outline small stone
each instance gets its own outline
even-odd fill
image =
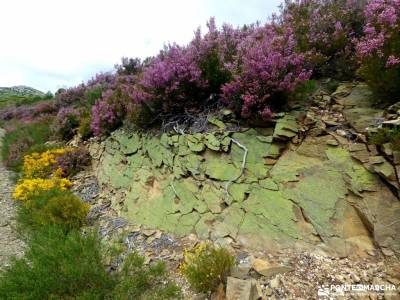
[[[343,105],[335,104],[331,106],[332,110],[337,112],[342,111],[344,107]]]
[[[145,256],[144,260],[144,264],[147,265],[150,263],[151,259],[151,257]]]
[[[391,283],[397,286],[400,286],[400,280],[392,277],[387,277],[386,280]]]
[[[270,287],[274,289],[275,289],[279,288],[280,284],[280,280],[278,276],[275,277],[275,278],[270,281]]]
[[[381,156],[371,156],[369,159],[369,163],[372,164],[380,164],[385,162],[385,158]]]
[[[337,122],[332,120],[324,120],[325,124],[329,126],[336,126],[341,125]]]
[[[395,120],[385,121],[382,123],[384,127],[385,126],[400,126],[400,118],[399,118]]]
[[[221,109],[221,114],[225,116],[228,116],[233,115],[233,111],[229,109],[223,109],[222,111]]]
[[[393,151],[393,161],[395,165],[400,165],[400,151],[396,150],[397,151]]]
[[[0,227],[4,227],[10,224],[9,223],[7,220],[6,220],[0,220]]]
[[[254,294],[255,292],[255,299],[257,299],[258,300],[263,298],[263,294],[261,285],[254,279],[252,279],[253,291]],[[254,289],[255,286],[255,291]]]
[[[334,146],[338,146],[339,144],[337,140],[333,139],[328,139],[330,140],[327,140],[326,144],[329,145]]]
[[[341,283],[345,282],[344,281],[344,277],[341,275],[335,275],[335,279]]]
[[[351,280],[352,278],[353,282],[358,283],[360,282],[360,279],[356,274],[352,273],[351,276]]]
[[[370,293],[369,295],[369,299],[372,300],[378,300],[378,295],[375,293]]]
[[[393,154],[392,145],[391,143],[386,143],[382,145],[382,149],[384,153],[388,156],[391,156]]]
[[[251,268],[250,265],[246,264],[240,264],[238,265],[233,267],[231,271],[231,276],[240,279],[245,279],[247,276]]]
[[[192,297],[191,300],[207,300],[207,294],[203,293],[199,293],[201,294],[197,294]]]
[[[371,156],[378,156],[379,153],[378,152],[377,146],[375,145],[367,145],[368,151],[369,151]]]
[[[168,249],[163,249],[160,254],[162,256],[168,256],[170,253]]]
[[[317,120],[316,119],[315,114],[312,112],[308,112],[305,119],[304,119],[303,123],[306,125],[310,125],[315,124]]]
[[[331,100],[332,99],[331,96],[325,95],[322,96],[322,101],[327,102],[329,103]]]
[[[257,288],[254,280],[243,280],[232,277],[228,277],[227,279],[226,294],[226,299],[229,300],[255,300],[259,299],[258,294]]]
[[[265,159],[265,164],[268,165],[276,165],[274,164],[278,161],[276,159],[268,158]]]
[[[386,248],[382,248],[381,250],[384,255],[387,256],[393,256],[394,254],[395,253],[391,250]]]
[[[153,236],[151,236],[147,238],[147,241],[146,239],[147,244],[151,244],[156,238]]]
[[[344,137],[348,135],[347,134],[345,130],[338,129],[337,131],[336,129],[336,133],[339,135]]]
[[[355,144],[351,144],[349,148],[349,151],[353,152],[357,151],[361,151],[366,150],[366,146],[365,144],[357,143],[353,143]]]
[[[153,235],[156,231],[157,230],[145,229],[141,231],[145,236],[149,237]]]
[[[280,274],[287,272],[293,271],[293,268],[287,266],[276,264],[269,263],[268,261],[260,259],[255,259],[253,262],[252,266],[255,271],[261,275],[262,275],[266,277],[271,277],[275,275]]]
[[[273,294],[273,290],[269,287],[268,286],[265,290],[266,297],[267,296],[271,296]]]

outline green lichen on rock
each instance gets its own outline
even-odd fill
[[[155,136],[118,130],[102,144],[104,149],[98,163],[97,172],[100,183],[111,187],[126,195],[120,202],[115,201],[111,204],[133,223],[164,230],[180,236],[196,233],[200,238],[211,238],[215,240],[225,237],[230,237],[254,246],[266,247],[275,244],[290,246],[300,242],[316,244],[322,240],[327,243],[342,243],[344,238],[343,231],[344,217],[350,208],[348,201],[349,197],[356,197],[353,204],[361,211],[366,210],[362,205],[361,197],[370,204],[371,195],[382,188],[378,175],[370,173],[359,161],[351,157],[360,147],[351,152],[338,144],[334,147],[329,145],[330,135],[313,137],[308,137],[296,148],[287,149],[287,141],[298,133],[300,129],[295,117],[284,114],[274,128],[247,129],[242,132],[225,132],[226,126],[215,120],[211,121],[217,130],[213,132],[188,134],[165,133],[160,136]],[[376,162],[373,167],[381,167],[382,176],[390,172],[383,167],[381,162]]]
[[[269,221],[269,223],[278,228],[282,232],[289,236],[295,238],[299,236],[296,223],[297,220],[293,208],[293,202],[289,200],[279,191],[273,191],[259,188],[252,190],[244,208],[248,212],[258,215],[261,215]]]
[[[136,153],[141,147],[141,142],[142,142],[138,134],[136,133],[130,135],[126,134],[122,131],[116,131],[113,136],[115,140],[119,143],[121,151],[123,154],[128,155]]]
[[[347,192],[347,188],[339,170],[332,169],[328,166],[317,166],[304,170],[302,180],[292,187],[288,187],[285,192],[287,196],[299,205],[302,209],[305,216],[312,224],[322,238],[326,238],[335,235],[336,232],[333,218],[335,215],[337,202],[346,197]]]
[[[343,172],[344,178],[345,179],[350,182],[351,189],[354,193],[358,194],[363,191],[376,191],[377,177],[371,173],[367,170],[358,162],[353,159],[348,151],[342,148],[329,148],[326,150],[326,154],[331,164],[331,165]]]
[[[290,115],[286,114],[283,118],[279,119],[276,124],[274,133],[273,137],[275,138],[282,139],[287,139],[292,138],[297,135],[297,134],[299,130],[299,126],[297,122],[295,117]]]
[[[240,168],[235,165],[229,155],[210,151],[209,150],[204,153],[204,162],[203,164],[205,173],[209,178],[214,179],[220,181],[228,181],[239,176],[240,172]]]
[[[213,229],[211,233],[213,235],[217,238],[229,236],[233,238],[236,238],[241,224],[243,220],[245,213],[242,209],[239,204],[233,204],[224,210],[221,214],[217,216],[213,225]]]
[[[228,192],[232,199],[237,202],[242,202],[245,200],[246,194],[247,192],[248,194],[250,185],[248,184],[240,183],[242,184],[234,183],[228,186]]]
[[[274,166],[271,171],[270,174],[275,182],[290,182],[299,181],[299,177],[300,171],[313,166],[317,166],[322,165],[322,161],[317,158],[304,156],[300,155],[295,152],[289,152],[282,156],[279,160]]]

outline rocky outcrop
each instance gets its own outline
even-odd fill
[[[19,85],[21,86],[5,87],[0,87],[0,96],[4,94],[7,95],[11,95],[30,96],[43,96],[46,94],[42,92],[33,88],[27,86]]]
[[[356,103],[370,103],[372,95],[364,85],[345,84],[332,95],[323,92],[315,96],[313,106],[279,115],[269,128],[244,128],[239,131],[227,131],[221,121],[212,121],[216,128],[208,132],[188,134],[172,132],[157,136],[120,129],[101,143],[92,143],[90,147],[94,161],[94,168],[101,187],[117,195],[111,202],[113,209],[134,224],[142,224],[150,228],[156,228],[181,236],[193,233],[203,239],[210,239],[222,244],[228,244],[234,241],[249,248],[275,250],[284,248],[315,249],[338,256],[357,254],[362,255],[378,246],[388,255],[400,254],[400,202],[395,191],[399,187],[393,163],[379,154],[376,149],[365,143],[365,127],[375,126],[376,118],[383,116],[383,110],[371,108],[371,104],[361,106]]]

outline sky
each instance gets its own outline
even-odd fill
[[[27,85],[43,91],[55,92],[58,88],[73,86],[89,79],[96,73],[112,71],[115,64],[120,62],[121,57],[138,57],[143,58],[157,54],[164,44],[170,42],[185,44],[191,40],[194,32],[200,25],[203,29],[209,17],[214,16],[218,26],[225,22],[236,26],[260,21],[265,22],[277,9],[282,0],[107,0],[1,0],[0,11],[0,87],[19,85]]]

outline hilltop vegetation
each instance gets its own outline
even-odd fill
[[[378,98],[389,103],[395,103],[400,97],[398,82],[400,78],[400,5],[398,0],[374,0],[370,1],[336,0],[287,1],[282,5],[280,13],[265,24],[251,24],[238,28],[225,24],[219,29],[212,17],[207,24],[207,32],[203,33],[198,29],[190,42],[185,45],[167,44],[157,56],[142,60],[135,58],[124,58],[115,72],[98,74],[86,83],[56,93],[54,103],[45,103],[32,107],[21,107],[16,110],[0,113],[0,120],[16,118],[28,121],[46,116],[55,117],[54,122],[55,133],[59,138],[67,140],[78,132],[84,137],[107,135],[123,124],[141,128],[158,127],[168,124],[193,122],[199,113],[213,111],[220,108],[227,108],[233,111],[236,117],[243,122],[266,123],[274,114],[283,110],[288,99],[299,97],[299,91],[307,90],[312,80],[330,77],[335,80],[349,80],[360,78],[365,80]]]
[[[192,40],[186,45],[168,44],[155,56],[142,61],[138,59],[124,59],[115,73],[98,74],[90,81],[57,94],[55,100],[60,110],[56,119],[57,128],[62,128],[61,135],[68,138],[79,129],[84,137],[106,135],[125,123],[138,127],[147,128],[173,122],[187,122],[200,112],[209,111],[223,107],[231,109],[239,120],[246,122],[267,122],[274,114],[284,109],[287,100],[297,96],[296,91],[303,89],[310,79],[331,78],[338,80],[364,79],[382,101],[394,103],[400,96],[398,85],[400,78],[400,50],[399,45],[400,5],[398,0],[355,1],[351,0],[312,0],[308,1],[285,1],[279,14],[266,24],[250,24],[237,29],[225,23],[221,28],[217,28],[214,19],[210,19],[205,33],[197,30]]]
[[[0,110],[10,106],[30,105],[43,100],[48,100],[53,97],[51,93],[46,94],[40,91],[30,87],[22,86],[16,86],[12,87],[0,87]]]

